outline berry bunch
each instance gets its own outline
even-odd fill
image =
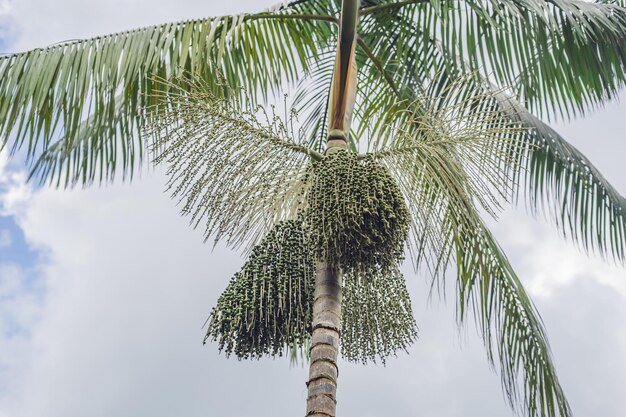
[[[313,164],[310,189],[308,191],[306,217],[310,227],[312,245],[316,257],[345,270],[367,266],[386,266],[397,264],[403,257],[404,247],[409,231],[410,215],[399,188],[387,170],[370,155],[360,159],[357,154],[346,151],[339,151],[326,156],[320,161]]]
[[[308,237],[301,221],[289,220],[278,224],[258,245],[253,248],[247,261],[239,272],[234,275],[226,289],[219,298],[211,314],[205,341],[209,338],[218,342],[220,350],[229,355],[233,352],[239,359],[256,358],[265,355],[282,356],[286,346],[302,346],[309,339],[311,325],[315,267]]]
[[[234,353],[239,359],[256,358],[265,355],[282,356],[286,347],[304,349],[310,337],[316,260],[323,260],[340,268],[343,273],[342,329],[341,334],[342,355],[348,360],[365,362],[379,358],[383,361],[400,350],[405,350],[415,339],[417,334],[405,281],[397,266],[402,259],[410,222],[410,216],[399,188],[386,169],[370,156],[363,158],[345,150],[327,156],[312,165],[305,178],[307,185],[300,196],[304,207],[295,219],[281,222],[254,248],[240,272],[236,273],[211,313],[206,339],[217,340],[220,349],[228,355]]]
[[[387,357],[394,355],[399,351],[406,350],[417,338],[417,328],[411,307],[411,302],[406,286],[405,278],[396,266],[385,270],[366,269],[362,270],[353,270],[344,275],[342,310],[341,350],[343,358],[352,362],[362,362],[375,361],[378,357],[384,364]]]

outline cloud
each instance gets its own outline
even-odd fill
[[[241,261],[232,253],[219,249],[213,256],[199,234],[190,230],[170,200],[162,194],[162,178],[154,177],[131,186],[121,185],[99,190],[66,192],[43,190],[34,197],[20,224],[32,245],[48,248],[48,262],[40,269],[49,289],[40,322],[35,325],[32,346],[38,353],[15,384],[19,387],[14,395],[0,403],[0,410],[19,416],[89,416],[174,415],[206,415],[208,411],[222,410],[225,416],[233,406],[227,398],[235,398],[233,389],[243,378],[251,384],[274,383],[261,390],[270,400],[280,394],[271,387],[287,387],[290,379],[303,386],[304,377],[301,373],[291,373],[287,361],[277,364],[267,361],[260,363],[239,363],[233,360],[227,361],[216,355],[214,346],[203,347],[201,326],[218,294]],[[253,403],[243,403],[234,408],[251,414],[257,408]]]
[[[9,161],[6,150],[0,151],[0,216],[11,216],[17,213],[20,213],[30,197],[32,192],[32,187],[26,183],[26,173],[22,170],[11,169],[9,166]]]
[[[13,9],[12,5],[12,1],[8,0],[0,0],[0,18],[4,16],[10,15]]]
[[[38,291],[33,287],[37,285],[27,271],[17,265],[9,264],[0,264],[0,345],[2,349],[2,355],[0,355],[0,398],[4,397],[8,398],[17,390],[14,381],[20,377],[27,363],[32,359],[33,355],[30,333],[39,317],[40,307]],[[4,411],[0,404],[0,416]]]
[[[9,262],[10,256],[4,256],[12,250],[13,237],[9,229],[0,229],[0,346],[2,346],[2,355],[0,355],[0,393],[7,395],[13,392],[15,386],[11,383],[20,376],[31,354],[30,332],[37,320],[40,305],[39,301],[40,295],[37,278],[33,276],[29,270]],[[9,163],[5,151],[0,151],[0,216],[11,216],[19,212],[27,202],[31,194],[29,186],[25,184],[25,177],[21,172],[9,167]],[[4,412],[0,410],[0,417]]]
[[[626,322],[626,296],[617,292],[613,288],[594,279],[585,273],[581,273],[567,285],[561,286],[552,296],[550,301],[538,300],[538,304],[547,323],[547,330],[551,338],[554,357],[570,401],[576,416],[615,416],[626,415],[626,400],[623,395],[623,389],[626,385],[626,333],[624,329]]]
[[[491,222],[490,226],[501,240],[506,253],[511,254],[513,264],[518,270],[523,271],[526,287],[533,297],[553,297],[560,291],[581,277],[586,277],[611,288],[626,298],[626,280],[623,266],[606,261],[596,254],[586,254],[574,244],[563,239],[558,230],[547,222],[534,219],[520,210],[509,210],[502,214],[499,222]]]
[[[13,31],[14,33],[14,22],[11,15],[13,10],[13,5],[11,0],[0,0],[0,53],[4,53],[8,43],[14,38]]]

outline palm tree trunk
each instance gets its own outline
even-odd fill
[[[336,417],[336,394],[338,371],[337,360],[340,343],[341,321],[341,270],[320,260],[316,266],[309,376],[308,382],[307,417]],[[341,16],[341,21],[331,93],[329,99],[329,132],[326,152],[347,148],[348,137],[356,95],[356,80],[357,72],[355,60],[355,50],[357,42],[357,30],[360,0],[343,0]]]
[[[337,361],[341,323],[341,272],[323,262],[318,262],[316,269],[315,289],[313,311],[313,328],[311,344],[309,379],[307,383],[308,388],[307,411],[306,417],[334,417],[336,406],[336,394],[338,371]]]

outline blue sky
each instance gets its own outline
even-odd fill
[[[23,267],[33,266],[37,260],[38,252],[29,247],[26,241],[22,230],[15,222],[12,216],[0,216],[0,246],[2,250],[0,253],[0,263],[13,263]]]
[[[6,165],[0,156],[0,417],[220,416],[263,415],[281,416],[301,415],[304,409],[306,369],[289,366],[288,360],[241,362],[219,356],[214,345],[202,346],[202,323],[222,289],[243,261],[239,255],[219,246],[214,253],[179,215],[177,206],[164,193],[164,175],[158,170],[145,174],[131,184],[115,184],[107,187],[65,191],[25,185],[25,172],[17,161]],[[507,211],[491,226],[543,315],[560,376],[577,417],[624,417],[626,402],[622,392],[626,379],[626,272],[583,253],[562,240],[551,224],[529,218],[521,209]],[[340,364],[339,415],[377,416],[498,417],[512,415],[502,399],[498,376],[489,371],[482,345],[471,327],[459,336],[454,321],[454,305],[429,299],[427,277],[417,276],[408,267],[406,271],[421,337],[409,353],[383,367]],[[209,2],[202,0],[112,0],[105,2],[78,0],[0,0],[0,28],[9,21],[11,31],[2,35],[12,43],[1,47],[22,50],[73,38],[90,36],[149,24],[201,16],[225,14],[269,6],[274,1]],[[623,157],[626,153],[626,95],[579,121],[557,123],[558,130],[592,159],[623,195],[626,191]],[[2,247],[3,231],[10,237]]]
[[[7,52],[10,44],[16,35],[15,30],[12,26],[12,21],[10,18],[10,2],[3,0],[0,3],[0,53]]]

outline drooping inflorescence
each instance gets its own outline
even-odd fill
[[[307,195],[306,218],[309,226],[313,250],[317,258],[340,267],[343,272],[341,348],[342,356],[349,361],[374,361],[378,358],[384,363],[386,358],[401,350],[405,350],[418,337],[404,278],[398,268],[402,259],[410,225],[410,215],[399,188],[385,167],[378,163],[372,155],[360,156],[344,149],[328,154],[321,160],[313,163]]]
[[[265,355],[282,356],[286,347],[301,346],[309,339],[312,315],[314,264],[309,241],[301,221],[293,220],[278,223],[259,244],[253,248],[247,261],[239,272],[234,275],[226,289],[219,298],[216,306],[211,313],[205,343],[207,339],[217,340],[220,349],[228,355],[234,353],[239,359],[256,358]]]
[[[342,306],[341,350],[343,358],[349,361],[365,363],[379,359],[384,363],[386,359],[400,351],[405,351],[417,339],[417,327],[412,313],[411,304],[404,277],[396,266],[382,270],[371,269],[353,270],[344,275]]]
[[[360,159],[357,154],[342,150],[325,156],[322,160],[313,164],[310,188],[307,195],[307,218],[310,228],[313,249],[317,258],[340,267],[345,271],[355,268],[366,268],[385,267],[398,263],[402,259],[410,223],[410,215],[398,186],[385,168],[370,155]]]
[[[418,337],[404,278],[399,270],[409,226],[409,214],[400,191],[386,169],[371,156],[361,157],[346,151],[339,151],[313,163],[305,176],[304,207],[296,218],[278,223],[259,244],[254,247],[240,272],[236,273],[211,313],[206,339],[217,340],[220,349],[228,355],[233,353],[239,358],[257,358],[264,355],[280,356],[289,348],[305,349],[310,336],[316,261],[321,259],[340,268],[343,273],[343,286],[341,348],[343,357],[350,361],[382,361],[401,350],[405,350]]]

